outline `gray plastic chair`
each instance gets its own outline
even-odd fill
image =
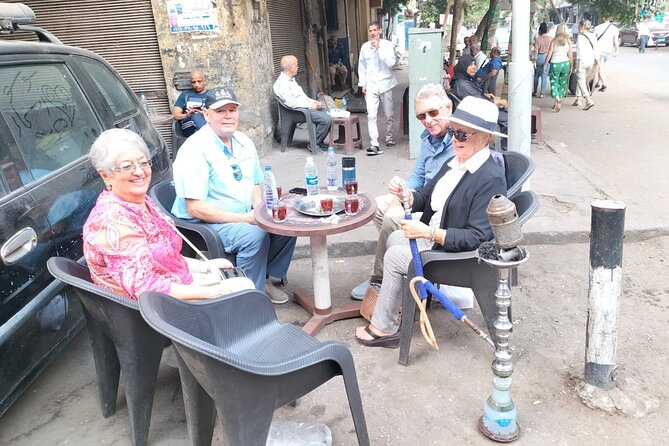
[[[172,139],[172,159],[175,159],[178,151],[181,146],[186,140],[189,136],[184,135],[181,125],[181,121],[173,120],[171,129]]]
[[[294,109],[288,108],[285,104],[279,97],[275,96],[279,108],[280,124],[280,143],[281,151],[284,152],[287,145],[291,145],[296,127],[297,123],[306,123],[309,137],[310,148],[313,154],[318,154],[322,152],[317,143],[316,134],[316,128],[310,117],[309,113],[304,109]]]
[[[139,313],[137,302],[114,293],[93,283],[87,267],[70,259],[52,256],[47,262],[48,271],[57,279],[73,287],[82,304],[91,343],[103,416],[107,418],[115,413],[119,379],[122,371],[124,377],[126,402],[128,408],[133,444],[137,446],[147,445],[155,386],[163,349],[169,343],[168,339],[159,334],[148,326]]]
[[[218,235],[211,227],[206,224],[194,221],[190,221],[178,218],[171,213],[171,209],[176,197],[174,182],[171,180],[167,180],[155,184],[149,188],[148,194],[156,203],[163,212],[174,220],[176,226],[184,236],[196,246],[199,250],[208,252],[210,258],[226,258],[236,265],[236,255],[225,251],[223,244]],[[182,249],[182,254],[189,257],[195,257],[195,254],[189,246],[184,242]]]
[[[476,255],[477,250],[458,253],[449,253],[431,250],[421,252],[423,267],[423,276],[430,282],[472,288],[484,318],[489,335],[494,339],[496,334],[494,326],[498,313],[494,294],[498,285],[498,275],[497,270],[482,262],[478,262]],[[413,261],[409,267],[407,276],[403,287],[404,291],[400,329],[400,344],[399,363],[404,366],[408,365],[410,347],[416,315],[416,305],[409,289],[409,283],[416,276]],[[536,212],[539,206],[538,196],[532,191],[522,191],[510,200],[514,202],[521,225],[527,222]]]
[[[210,445],[217,412],[222,429],[224,445],[265,446],[275,409],[294,401],[338,375],[342,375],[359,444],[368,445],[369,439],[352,355],[346,346],[337,342],[320,342],[294,325],[278,323],[273,305],[263,293],[253,289],[210,300],[187,303],[159,293],[145,291],[139,298],[140,312],[149,325],[172,340],[177,352],[189,432],[193,445]]]
[[[519,152],[512,151],[508,151],[503,154],[505,162],[505,174],[507,185],[507,197],[512,198],[518,194],[524,184],[534,171],[535,167],[534,163],[532,159]]]

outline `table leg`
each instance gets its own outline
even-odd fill
[[[336,320],[357,317],[360,315],[359,310],[360,304],[359,302],[346,305],[333,311],[331,303],[331,296],[327,246],[325,236],[311,236],[310,242],[311,246],[312,270],[314,294],[310,295],[301,290],[295,290],[294,294],[294,298],[301,306],[314,314],[311,318],[302,329],[306,332],[315,336],[324,326]]]

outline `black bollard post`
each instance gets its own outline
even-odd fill
[[[625,204],[621,202],[610,200],[597,200],[591,204],[590,266],[586,342],[585,382],[602,389],[610,389],[614,387],[616,363],[617,330],[621,289]]]

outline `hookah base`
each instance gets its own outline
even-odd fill
[[[516,428],[513,432],[509,433],[499,433],[493,432],[487,428],[484,422],[484,416],[480,416],[478,423],[478,427],[481,432],[488,438],[494,441],[502,443],[509,443],[514,441],[520,436],[521,430],[520,426],[516,422]]]

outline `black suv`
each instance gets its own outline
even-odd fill
[[[104,184],[87,157],[91,144],[102,131],[112,128],[128,128],[142,135],[149,147],[153,162],[153,182],[163,181],[171,176],[171,165],[166,145],[141,107],[137,98],[116,71],[97,54],[64,45],[46,31],[26,25],[34,21],[33,11],[21,4],[0,3],[0,33],[11,34],[10,39],[0,39],[0,356],[0,416],[83,326],[84,321],[80,305],[72,291],[53,279],[46,269],[46,260],[54,255],[79,260],[82,256],[82,227]],[[32,33],[34,42],[19,41],[14,37],[20,33]]]

